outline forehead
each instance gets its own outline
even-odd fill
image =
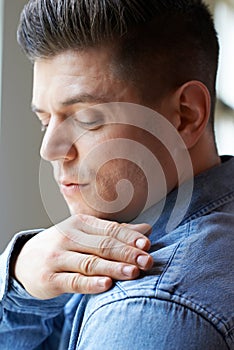
[[[77,81],[83,80],[87,77],[90,78],[97,79],[103,76],[110,76],[110,58],[108,52],[105,50],[95,51],[90,49],[82,52],[68,51],[60,54],[54,57],[46,59],[40,59],[35,62],[34,67],[34,85],[36,89],[37,87],[42,88],[45,86],[48,88],[47,82],[48,83],[61,86],[63,85],[65,86]]]
[[[55,101],[59,99],[65,100],[76,94],[96,95],[105,98],[109,101],[118,101],[127,98],[131,100],[133,97],[127,96],[131,90],[131,95],[137,95],[136,90],[130,83],[121,79],[114,73],[113,64],[113,51],[107,48],[97,49],[90,48],[79,52],[75,51],[66,51],[52,58],[37,60],[34,65],[33,105],[43,107],[42,104]]]

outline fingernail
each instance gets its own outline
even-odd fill
[[[143,249],[146,245],[146,240],[142,238],[141,238],[137,240],[136,243],[136,247],[140,249]]]
[[[140,255],[139,257],[138,255],[137,262],[140,267],[146,267],[149,260],[149,257],[145,255]]]
[[[134,271],[135,267],[131,266],[124,266],[122,270],[123,274],[127,276],[132,276]]]

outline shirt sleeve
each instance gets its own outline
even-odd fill
[[[122,350],[128,349],[141,350],[194,350],[201,349],[212,350],[216,349],[223,350],[231,349],[227,344],[221,334],[207,321],[193,311],[178,304],[153,298],[130,298],[110,303],[101,307],[91,314],[87,318],[82,326],[77,345],[77,349],[82,350],[98,350],[102,349],[109,350],[115,349]]]
[[[56,298],[48,300],[40,300],[35,298],[28,294],[20,284],[9,276],[9,270],[10,260],[15,248],[20,239],[29,239],[42,230],[28,231],[17,234],[12,240],[4,252],[0,257],[0,349],[9,350],[15,349],[20,350],[48,350],[57,350],[62,327],[64,320],[63,308],[69,299],[72,295],[66,294]]]

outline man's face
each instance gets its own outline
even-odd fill
[[[50,59],[36,61],[34,67],[33,109],[41,121],[47,128],[41,147],[41,156],[52,163],[56,180],[72,214],[82,213],[119,221],[129,221],[136,217],[144,208],[147,198],[149,184],[143,171],[137,162],[133,162],[137,155],[134,144],[143,145],[163,163],[164,171],[172,174],[166,179],[169,189],[175,186],[174,170],[170,157],[158,141],[144,129],[144,115],[142,119],[141,128],[128,121],[128,113],[124,114],[124,103],[142,104],[139,92],[130,82],[118,79],[114,73],[111,64],[111,50],[105,49],[88,49],[82,52],[68,51]],[[113,112],[111,102],[121,102],[121,122],[118,123],[118,108]],[[160,188],[160,176],[155,175],[155,187]],[[123,186],[118,199],[118,183]],[[120,184],[123,179],[129,182]],[[116,156],[115,152],[122,154]],[[112,205],[115,201],[117,205]]]

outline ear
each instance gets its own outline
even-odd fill
[[[211,101],[210,94],[206,86],[202,82],[198,81],[189,81],[176,90],[173,97],[174,107],[176,107],[177,115],[177,123],[176,127],[187,147],[189,149],[196,145],[200,138],[203,134],[209,120],[210,115]]]

